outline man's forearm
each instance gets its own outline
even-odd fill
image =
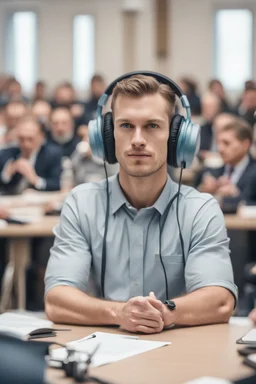
[[[179,298],[173,299],[176,304],[176,310],[166,312],[166,322],[169,324],[184,325],[190,326],[207,324],[228,322],[234,307],[234,296],[226,289],[221,287],[217,287],[207,287],[199,289],[189,294]]]
[[[118,325],[117,313],[123,307],[124,303],[101,300],[90,296],[79,290],[73,287],[65,286],[59,286],[51,289],[46,296],[45,305],[47,317],[55,323],[65,323],[87,325]]]

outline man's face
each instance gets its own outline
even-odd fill
[[[248,153],[250,147],[250,143],[249,140],[245,140],[241,141],[236,138],[235,132],[230,130],[231,131],[221,131],[217,136],[217,140],[218,150],[225,164],[228,164],[234,166]]]
[[[167,164],[167,144],[169,133],[170,116],[168,113],[168,107],[167,102],[159,93],[151,95],[147,95],[140,97],[130,97],[123,95],[119,95],[115,102],[113,114],[114,114],[114,131],[116,152],[116,156],[120,166],[120,173],[124,172],[131,176],[138,177],[146,177],[155,173]]]
[[[105,83],[103,81],[95,80],[91,82],[91,92],[92,96],[96,98],[96,99],[100,98],[100,97],[103,93],[106,87]]]
[[[20,123],[17,127],[17,139],[23,156],[28,157],[35,151],[38,151],[42,144],[44,136],[40,129],[40,128],[35,122],[31,121],[27,121]]]
[[[5,124],[8,130],[15,128],[15,127],[20,119],[20,118],[24,116],[26,112],[26,108],[25,105],[21,104],[11,104],[6,107],[6,108],[4,116]]]
[[[73,120],[69,112],[63,109],[64,110],[57,110],[52,113],[51,120],[51,130],[54,137],[59,138],[65,138],[65,137],[70,135],[71,132],[73,132]]]

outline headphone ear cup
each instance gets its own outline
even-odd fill
[[[112,115],[112,113],[111,112],[107,112],[106,114],[102,116],[102,134],[104,147],[105,157],[106,161],[110,164],[114,164],[118,162],[117,161],[115,154],[115,148],[114,127]]]
[[[178,114],[175,114],[172,119],[171,123],[170,124],[170,130],[168,144],[167,162],[169,165],[178,168],[177,151],[178,140],[179,136],[181,127],[184,121],[184,117]]]

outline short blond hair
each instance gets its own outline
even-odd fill
[[[135,75],[128,78],[122,80],[116,84],[113,90],[112,95],[111,108],[114,113],[114,106],[116,100],[119,95],[124,95],[130,97],[141,97],[145,95],[154,94],[159,93],[167,102],[169,106],[168,111],[171,117],[175,103],[175,94],[173,90],[167,84],[163,84],[157,81],[154,77],[146,75]]]

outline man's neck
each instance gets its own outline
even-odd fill
[[[130,176],[120,167],[119,182],[124,194],[133,207],[138,210],[142,208],[150,207],[156,202],[162,191],[166,183],[167,179],[167,173],[165,166],[164,169],[157,172],[156,173],[146,177],[136,177]]]
[[[243,155],[245,156],[238,158],[240,159],[236,159],[236,161],[231,164],[232,163],[228,164],[234,168],[238,165],[244,160],[250,156],[247,154]]]

